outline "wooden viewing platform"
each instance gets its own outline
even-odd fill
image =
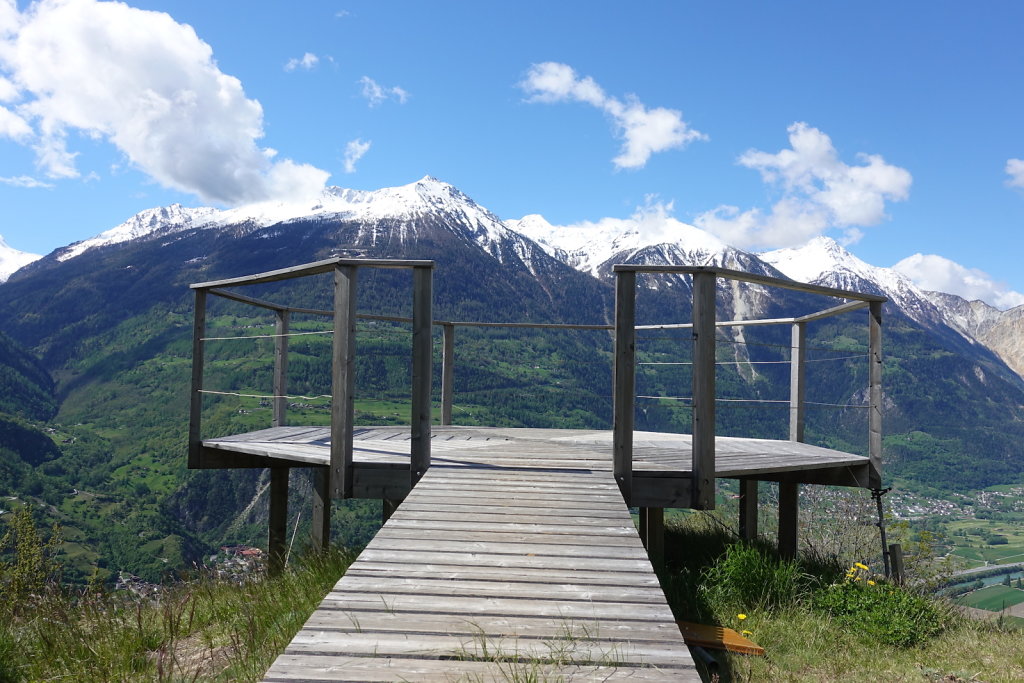
[[[270,570],[280,570],[284,553],[289,470],[295,466],[314,469],[312,530],[314,547],[329,543],[331,499],[381,498],[387,522],[266,674],[266,680],[545,680],[698,680],[695,668],[651,567],[663,560],[663,508],[713,509],[716,478],[740,480],[740,534],[747,539],[758,536],[758,481],[779,482],[779,550],[790,557],[796,553],[799,485],[822,484],[881,489],[881,306],[884,298],[716,268],[617,265],[615,326],[522,323],[518,326],[611,330],[614,348],[614,425],[610,431],[451,426],[456,326],[517,326],[513,323],[436,321],[432,314],[432,262],[333,258],[304,266],[192,286],[196,293],[189,455],[189,468],[267,467],[270,472]],[[276,318],[272,428],[216,438],[202,438],[203,396],[203,375],[208,294],[274,311]],[[788,441],[715,435],[715,331],[724,326],[782,324],[792,328]],[[814,321],[862,309],[868,309],[867,457],[804,444],[806,327]],[[411,427],[363,427],[354,425],[355,322],[358,317],[412,323]],[[651,329],[688,328],[693,338],[692,434],[635,432],[635,333]],[[333,318],[331,422],[328,427],[286,425],[289,319],[295,313]],[[717,321],[715,297],[719,278],[837,298],[844,302],[799,318]],[[691,277],[692,322],[637,326],[634,317],[637,272]],[[357,274],[361,268],[412,268],[413,317],[359,316],[356,311]],[[334,306],[330,311],[298,308],[241,295],[230,288],[321,274],[334,273]],[[441,426],[431,424],[431,327],[443,327]],[[628,509],[639,508],[639,535]]]

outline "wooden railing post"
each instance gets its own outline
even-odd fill
[[[626,503],[631,506],[632,494],[632,456],[635,392],[635,302],[636,274],[634,270],[616,271],[615,334],[615,346],[613,392],[613,473]]]
[[[799,442],[804,442],[805,421],[806,361],[806,323],[798,322],[793,324],[791,332],[789,440]],[[799,498],[800,484],[791,482],[781,482],[779,486],[778,543],[780,553],[783,557],[791,559],[796,557],[799,543]]]
[[[454,359],[455,325],[445,322],[442,326],[443,335],[442,358],[441,399],[442,406],[441,415],[441,425],[452,425],[452,416],[454,389],[453,385],[454,375]]]
[[[195,289],[194,325],[193,334],[190,408],[188,464],[188,468],[198,468],[201,463],[201,425],[203,401],[202,391],[203,387],[204,353],[205,346],[206,312],[207,293],[205,289]]]
[[[411,453],[410,468],[412,485],[416,484],[430,466],[431,456],[431,426],[432,416],[431,397],[432,361],[432,267],[414,267],[413,272],[413,310],[411,423]]]
[[[869,437],[868,448],[870,464],[869,483],[870,488],[881,488],[882,454],[882,302],[870,302],[869,307],[869,420]]]
[[[349,498],[352,494],[352,448],[354,412],[356,307],[357,299],[357,266],[339,265],[334,270],[334,330],[332,356],[332,385],[330,486],[331,498]]]
[[[806,337],[806,323],[798,322],[793,324],[791,334],[790,391],[789,430],[789,437],[790,441],[804,442],[805,417]]]
[[[709,272],[698,272],[693,275],[693,296],[692,317],[694,346],[692,380],[693,411],[692,430],[692,508],[709,510],[715,508],[715,394],[716,330],[716,274]]]
[[[739,484],[739,534],[742,539],[748,541],[753,541],[757,539],[759,518],[758,509],[759,481],[752,479],[740,479]]]
[[[281,427],[286,425],[287,398],[284,396],[287,392],[288,342],[290,315],[287,310],[276,310],[274,357],[273,400],[273,408],[272,427]]]

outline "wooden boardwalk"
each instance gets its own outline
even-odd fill
[[[553,434],[534,439],[512,437],[504,429],[442,428],[434,430],[432,466],[264,676],[266,681],[453,681],[592,680],[684,681],[700,680],[610,470],[607,445],[551,441]],[[358,460],[385,463],[408,452],[408,431],[378,428],[358,431],[355,443]],[[291,429],[290,440],[313,437],[313,432]],[[314,452],[307,440],[305,455]]]

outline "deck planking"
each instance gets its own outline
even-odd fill
[[[264,681],[441,681],[574,680],[697,681],[697,673],[609,467],[592,467],[603,460],[599,451],[582,445],[563,449],[542,441],[527,443],[500,435],[469,434],[471,438],[447,439],[448,450],[435,449],[432,466],[329,594],[266,674]],[[356,440],[356,453],[367,441],[375,451],[386,433]],[[302,437],[315,442],[315,433]]]

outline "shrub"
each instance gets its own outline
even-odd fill
[[[827,612],[840,624],[851,631],[880,642],[899,647],[910,647],[921,643],[942,631],[945,615],[936,601],[900,587],[867,579],[867,571],[864,565],[858,564],[853,566],[844,580],[831,585],[816,593],[812,601],[815,608]]]

